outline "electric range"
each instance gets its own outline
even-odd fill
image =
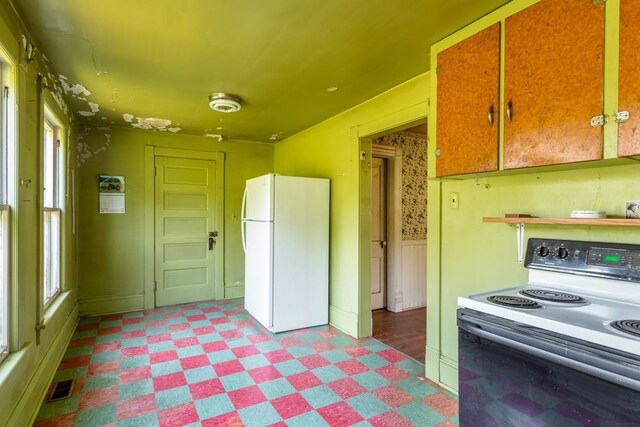
[[[574,425],[637,426],[640,418],[640,285],[640,245],[570,241],[551,239],[529,239],[525,262],[529,271],[528,282],[518,286],[458,298],[460,419],[461,425],[484,426],[502,425],[511,426],[533,425],[538,426]]]

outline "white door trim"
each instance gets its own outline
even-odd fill
[[[402,230],[402,219],[401,215],[402,209],[402,149],[398,147],[387,146],[378,144],[371,144],[372,150],[372,157],[388,158],[387,185],[387,279],[386,300],[387,310],[394,312],[402,312],[401,266],[402,262],[401,240]]]
[[[224,167],[225,153],[221,152],[198,151],[159,147],[149,145],[145,147],[144,168],[144,246],[144,309],[150,309],[155,307],[155,252],[154,248],[155,238],[155,156],[159,156],[207,160],[214,160],[216,164],[216,197],[220,198],[216,203],[216,215],[218,222],[218,235],[216,243],[216,247],[221,249],[216,251],[215,260],[215,299],[224,299],[224,293],[224,202]]]

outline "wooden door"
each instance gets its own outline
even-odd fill
[[[386,160],[382,158],[373,157],[372,161],[371,204],[371,309],[380,309],[386,307],[387,248],[386,226],[387,220],[387,197]]]
[[[544,0],[506,19],[505,26],[505,83],[504,168],[509,169],[602,159],[602,126],[591,126],[591,118],[603,114],[603,68],[604,4],[595,5],[590,0]]]
[[[640,56],[637,51],[640,44],[640,32],[637,25],[640,21],[640,0],[625,0],[620,2],[620,33],[619,106],[618,111],[629,111],[629,120],[618,125],[618,156],[627,156],[640,155]]]
[[[206,300],[215,298],[215,262],[214,251],[223,249],[209,246],[209,233],[216,231],[215,161],[165,157],[156,157],[155,204],[155,260],[156,306],[166,305]]]
[[[437,57],[437,145],[436,176],[445,176],[498,170],[499,116],[499,84],[500,24],[498,23],[474,35],[439,53]]]

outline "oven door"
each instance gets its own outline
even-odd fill
[[[479,427],[512,426],[517,427],[622,426],[637,427],[640,423],[640,356],[622,353],[468,309],[459,309],[458,314],[459,342],[459,384],[460,426]]]

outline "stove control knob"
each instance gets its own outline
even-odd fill
[[[560,259],[564,259],[568,257],[569,253],[569,252],[566,248],[562,247],[561,246],[558,250],[558,258]]]
[[[545,247],[546,246],[541,246],[539,249],[538,253],[540,257],[545,257],[549,255],[549,248]]]

